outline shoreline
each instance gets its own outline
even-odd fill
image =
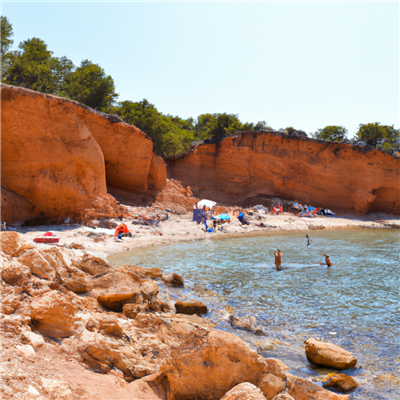
[[[286,212],[281,215],[265,215],[261,220],[257,220],[253,217],[249,217],[251,225],[242,226],[236,217],[232,217],[232,222],[221,225],[222,229],[212,233],[204,232],[204,223],[198,224],[192,220],[192,213],[180,215],[170,213],[167,221],[162,222],[156,227],[132,224],[134,220],[131,216],[121,220],[113,219],[114,224],[125,223],[132,234],[132,237],[124,237],[121,241],[113,237],[114,229],[100,228],[90,228],[85,226],[68,224],[12,228],[23,236],[25,240],[32,240],[36,237],[42,236],[45,231],[52,231],[60,240],[58,247],[66,247],[74,249],[80,253],[89,253],[104,259],[113,254],[141,248],[172,244],[172,243],[196,240],[216,240],[224,238],[229,239],[241,237],[252,237],[294,232],[303,232],[309,234],[318,230],[396,229],[400,229],[400,217],[394,215],[378,213],[366,216],[361,216],[353,214],[345,214],[341,216],[329,217],[301,218]],[[145,212],[142,207],[134,207],[125,206],[132,213]],[[266,228],[256,226],[261,222],[271,226]],[[49,244],[37,244],[38,247],[48,248]]]

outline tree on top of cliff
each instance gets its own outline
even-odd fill
[[[145,99],[139,102],[126,101],[120,102],[118,106],[114,107],[112,112],[118,115],[126,122],[136,126],[148,135],[153,140],[153,150],[158,154],[164,157],[186,151],[189,147],[191,142],[194,141],[193,128],[194,122],[192,118],[186,120],[169,115],[165,115],[158,111],[155,106]]]
[[[315,138],[325,140],[336,142],[339,142],[343,140],[347,137],[348,132],[346,128],[341,126],[326,126],[325,128],[317,130],[314,135]]]
[[[74,67],[73,63],[65,57],[57,58],[52,56],[53,52],[49,51],[45,42],[38,38],[33,38],[22,42],[18,45],[20,50],[9,53],[9,66],[3,76],[3,81],[12,85],[24,87],[41,92],[52,94],[58,94],[62,89],[63,82],[65,77]]]
[[[115,91],[115,86],[113,78],[109,75],[106,75],[105,71],[97,64],[95,64],[88,60],[83,60],[78,68],[66,75],[63,87],[63,93],[69,98],[79,102],[102,112],[109,112],[118,95]]]
[[[266,121],[260,121],[254,126],[253,130],[256,131],[271,131],[274,129],[268,125]]]
[[[195,128],[195,135],[197,139],[203,140],[207,138],[212,137],[215,143],[219,143],[224,137],[229,135],[233,132],[239,130],[250,130],[254,129],[253,124],[242,124],[238,118],[238,114],[217,113],[213,114],[207,113],[199,116]]]
[[[360,139],[364,140],[366,144],[385,151],[389,153],[392,153],[400,147],[400,130],[394,128],[394,126],[381,125],[380,123],[376,122],[375,123],[363,124],[359,124],[359,129],[356,135]]]
[[[9,50],[12,45],[14,41],[10,38],[13,36],[13,31],[12,26],[7,17],[1,15],[1,47],[0,51],[1,61],[1,69],[2,77],[6,73],[9,67],[10,63],[10,55]]]

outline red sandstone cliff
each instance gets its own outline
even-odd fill
[[[116,214],[117,205],[115,201],[107,192],[107,185],[138,193],[154,194],[165,186],[166,174],[164,161],[152,152],[152,142],[145,134],[135,127],[122,122],[115,121],[113,117],[95,111],[70,100],[43,94],[30,90],[2,84],[1,89],[1,174],[2,220],[11,223],[37,217],[42,213],[51,220],[62,220],[66,218],[82,218],[85,214],[107,216]]]
[[[183,185],[190,185],[195,195],[199,197],[205,196],[216,200],[234,204],[242,204],[248,200],[259,204],[263,199],[273,196],[294,200],[320,207],[369,213],[377,211],[400,214],[400,160],[378,150],[368,151],[361,147],[318,140],[289,137],[283,134],[270,132],[245,132],[225,139],[218,146],[214,144],[202,145],[180,158],[171,158],[167,160],[169,174],[172,178],[180,180]]]

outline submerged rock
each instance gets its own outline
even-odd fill
[[[175,304],[175,308],[177,313],[191,315],[197,314],[198,315],[205,314],[209,313],[207,307],[203,302],[195,300],[190,300],[188,301],[177,301]]]
[[[337,373],[330,377],[325,381],[323,383],[323,387],[326,388],[332,389],[345,393],[353,390],[357,388],[358,387],[358,383],[351,377],[341,373]]]
[[[175,273],[173,273],[169,275],[163,275],[162,277],[163,281],[166,285],[180,287],[184,286],[184,282],[183,278],[179,275]]]
[[[257,325],[257,321],[255,317],[253,316],[248,316],[240,317],[240,318],[233,315],[229,316],[229,321],[232,327],[245,330],[252,332],[257,335],[265,335],[263,328],[261,326]]]
[[[340,369],[344,369],[353,368],[357,364],[357,360],[351,353],[332,343],[326,342],[321,342],[313,338],[310,338],[305,341],[306,345],[305,350],[307,359],[315,364],[323,366],[335,368]]]

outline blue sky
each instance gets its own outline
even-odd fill
[[[237,114],[242,122],[254,122],[264,120],[275,129],[291,126],[311,132],[328,125],[344,125],[352,138],[360,123],[378,122],[399,127],[399,2],[393,2],[221,2],[217,3],[203,2],[15,2],[2,1],[2,14],[8,17],[14,28],[14,50],[20,41],[34,37],[43,39],[56,56],[67,56],[77,65],[85,58],[97,63],[114,79],[120,100],[138,101],[146,98],[165,114],[178,115],[183,118],[196,117],[203,113],[225,112]]]

